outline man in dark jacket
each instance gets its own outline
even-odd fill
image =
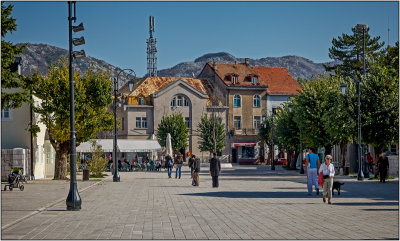
[[[221,169],[221,165],[220,161],[217,157],[217,155],[214,151],[213,156],[210,160],[210,170],[212,178],[212,186],[218,188],[219,184],[218,181],[218,177],[220,173]]]
[[[199,179],[200,165],[200,161],[194,154],[193,157],[193,163],[192,168],[193,166],[193,172],[194,186],[199,186]]]
[[[191,170],[191,176],[193,179],[193,164],[195,156],[196,155],[192,155],[189,159],[188,164],[188,166]]]

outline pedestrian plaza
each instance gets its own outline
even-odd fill
[[[288,171],[279,166],[272,172],[268,166],[234,166],[230,168],[223,168],[220,178],[219,188],[212,188],[211,179],[207,167],[202,167],[200,174],[200,187],[191,186],[190,172],[187,166],[182,167],[182,179],[175,179],[175,171],[169,179],[166,171],[156,172],[120,172],[121,182],[113,182],[111,174],[102,181],[77,182],[82,202],[82,209],[78,211],[66,211],[66,200],[69,188],[69,181],[38,180],[25,185],[25,190],[3,191],[4,183],[2,185],[2,239],[46,239],[50,240],[67,239],[142,239],[146,240],[159,239],[235,239],[257,240],[272,239],[313,239],[317,240],[334,239],[399,239],[399,184],[397,178],[384,184],[374,180],[357,181],[356,177],[336,176],[334,180],[344,182],[340,197],[335,190],[331,205],[322,202],[322,194],[307,196],[306,175],[302,175],[297,171]]]

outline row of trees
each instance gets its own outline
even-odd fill
[[[383,149],[398,141],[399,125],[399,66],[398,57],[399,50],[398,41],[394,47],[390,46],[383,50],[379,49],[385,44],[379,42],[379,37],[371,38],[368,33],[368,28],[366,32],[366,66],[367,74],[364,78],[362,71],[362,32],[353,27],[353,35],[344,34],[333,40],[329,55],[332,59],[339,60],[340,64],[332,67],[326,66],[326,70],[332,70],[331,74],[314,76],[310,81],[301,79],[298,80],[302,90],[287,103],[285,103],[275,117],[272,127],[272,116],[268,117],[265,124],[260,128],[260,138],[270,145],[271,140],[271,127],[274,128],[274,140],[280,147],[288,150],[290,155],[294,150],[298,155],[301,142],[304,147],[324,147],[326,154],[330,154],[334,145],[340,145],[342,153],[342,167],[346,162],[347,143],[358,142],[357,131],[358,116],[357,109],[358,99],[356,82],[360,80],[361,100],[361,115],[362,137],[363,144],[368,144],[374,146],[376,155],[380,153]],[[348,86],[345,96],[341,92],[340,85],[344,83]],[[289,164],[294,168],[296,158]]]
[[[209,117],[206,113],[202,116],[197,128],[195,131],[199,133],[199,140],[198,144],[201,151],[210,153],[215,152],[221,152],[225,147],[226,143],[225,136],[225,126],[222,122],[222,118],[217,117],[213,112]],[[166,142],[167,134],[170,133],[171,139],[172,148],[175,153],[188,146],[188,140],[189,132],[183,118],[182,113],[176,112],[171,115],[167,116],[163,116],[162,120],[158,126],[157,133],[157,139],[161,146],[166,146]]]

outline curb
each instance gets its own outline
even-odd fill
[[[48,204],[43,207],[39,208],[39,209],[28,214],[8,224],[3,226],[1,229],[3,232],[6,228],[7,229],[23,220],[35,215],[46,210],[51,207],[56,205],[66,200],[66,198],[63,198]],[[78,192],[83,192],[88,189],[100,184],[100,183],[104,183],[105,179],[104,180],[96,182],[89,186],[80,190],[78,188]]]

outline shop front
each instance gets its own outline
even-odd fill
[[[232,153],[232,163],[238,163],[241,165],[251,165],[255,163],[258,160],[260,152],[260,148],[257,143],[258,142],[233,142],[231,143]]]

